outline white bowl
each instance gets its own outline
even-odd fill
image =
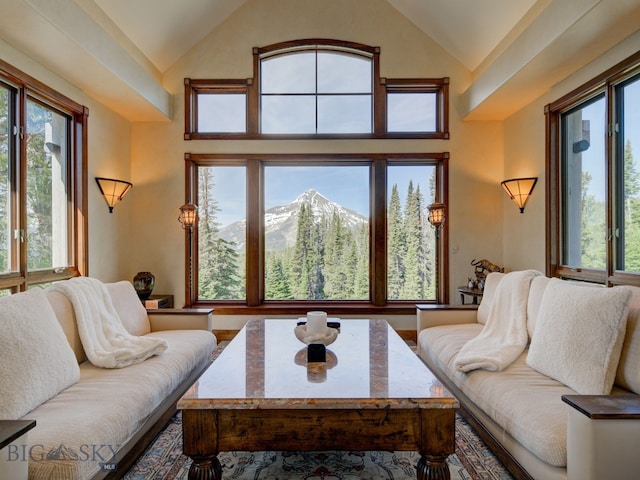
[[[308,333],[305,325],[300,325],[295,327],[294,332],[297,338],[302,342],[306,344],[317,343],[322,344],[326,346],[329,345],[335,341],[339,333],[337,329],[329,327],[323,332],[313,333]]]

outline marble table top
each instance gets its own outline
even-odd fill
[[[326,347],[326,363],[307,363],[307,346],[295,337],[296,320],[267,319],[249,321],[177,404],[180,409],[270,408],[331,408],[458,408],[459,404],[385,320],[340,319],[340,332],[335,342]]]

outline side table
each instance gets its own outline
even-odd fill
[[[483,295],[483,290],[476,288],[469,288],[466,286],[461,286],[457,289],[461,297],[461,302],[464,306],[465,302],[465,296],[472,296],[472,304],[476,305],[479,303],[478,299],[481,299]]]
[[[638,441],[638,429],[640,425],[640,395],[562,395],[562,400],[573,408],[568,408],[567,439],[569,464],[575,465],[574,478],[585,480],[636,478],[640,469],[640,458],[637,453]]]
[[[33,429],[37,423],[33,420],[0,420],[0,480],[5,480],[27,479],[28,475],[28,458],[24,458],[24,449],[20,448],[14,449],[10,447],[13,442],[27,434],[29,430]],[[26,439],[22,443],[27,444]]]

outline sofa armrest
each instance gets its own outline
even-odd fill
[[[567,480],[595,480],[603,478],[635,478],[640,470],[640,458],[637,454],[638,432],[640,428],[640,395],[563,395],[562,400],[569,405],[567,429]]]
[[[417,333],[426,328],[442,325],[464,324],[477,322],[477,313],[478,305],[454,305],[432,304],[417,304]]]
[[[166,309],[148,310],[148,315],[152,332],[156,331],[171,330],[190,330],[195,329],[213,331],[213,309],[209,308],[184,308],[182,309]]]

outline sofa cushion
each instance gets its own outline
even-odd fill
[[[2,391],[0,398],[0,419],[17,419],[79,380],[79,366],[52,308],[42,290],[35,289],[30,291],[0,298],[0,326],[2,333],[0,337],[0,383]]]
[[[428,328],[421,331],[418,337],[421,355],[430,365],[434,365],[470,399],[507,433],[533,454],[548,464],[560,467],[566,466],[567,452],[566,444],[567,410],[561,399],[562,395],[577,393],[559,382],[539,373],[526,365],[524,353],[502,372],[491,372],[484,370],[475,370],[466,374],[455,369],[454,360],[463,345],[481,332],[482,324],[463,324]]]
[[[530,286],[527,309],[527,328],[529,339],[533,338],[534,333],[543,294],[551,278],[541,275],[533,279]]]
[[[105,284],[111,296],[113,304],[126,330],[131,334],[137,336],[145,335],[151,331],[150,324],[147,313],[131,283],[127,281],[120,281],[118,282]]]
[[[75,312],[71,303],[65,295],[58,291],[54,291],[48,288],[45,291],[46,296],[67,339],[76,357],[77,362],[81,363],[86,360],[86,354],[82,345],[76,320]]]
[[[477,315],[477,322],[484,325],[488,318],[493,302],[494,294],[497,287],[500,282],[505,275],[504,273],[496,272],[491,272],[486,276],[482,299],[478,308]]]
[[[620,359],[617,370],[615,384],[620,386],[637,394],[640,394],[640,287],[635,287],[627,286],[631,293],[629,301],[629,310],[625,335]]]
[[[101,473],[100,463],[111,460],[112,452],[123,446],[137,433],[154,410],[180,386],[187,388],[183,383],[187,378],[207,364],[216,345],[216,339],[210,332],[199,330],[177,330],[152,333],[148,336],[165,339],[170,347],[161,355],[152,357],[143,362],[121,369],[102,369],[86,361],[80,366],[81,376],[80,381],[31,412],[28,418],[35,420],[38,426],[30,432],[28,439],[31,455],[29,463],[29,477],[66,480],[91,478]],[[47,453],[60,450],[62,445],[71,458],[76,453],[79,460],[47,459]]]
[[[613,384],[624,338],[630,291],[624,287],[605,288],[577,286],[568,282],[553,278],[549,282],[542,299],[534,333],[526,360],[527,364],[538,371],[559,381],[570,387],[580,394],[610,394]]]

